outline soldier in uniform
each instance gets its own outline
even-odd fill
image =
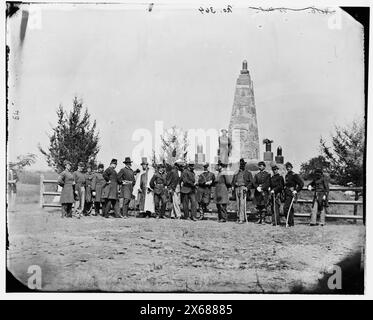
[[[292,200],[294,204],[293,198],[296,199],[298,193],[303,189],[304,183],[298,174],[294,173],[292,164],[288,161],[285,166],[287,173],[285,177],[285,195],[284,212],[285,218],[289,212],[288,223],[289,226],[294,226],[294,208],[292,204],[291,206]]]
[[[232,186],[234,190],[236,197],[237,211],[237,215],[238,223],[244,223],[246,216],[246,207],[247,195],[251,196],[250,195],[250,190],[253,184],[253,179],[252,175],[250,171],[246,170],[246,163],[244,159],[240,159],[239,166],[239,170],[234,174],[232,182]]]
[[[91,212],[93,204],[92,191],[92,182],[94,174],[92,171],[92,168],[90,164],[88,164],[87,167],[87,171],[85,174],[86,185],[85,186],[85,202],[84,215],[88,216]]]
[[[225,169],[225,165],[219,161],[217,167],[218,173],[215,182],[215,202],[217,207],[218,215],[218,222],[227,222],[227,206],[229,199],[228,188],[231,187],[231,184]]]
[[[128,217],[128,213],[129,205],[131,201],[132,198],[133,188],[136,182],[135,176],[135,172],[131,169],[132,162],[130,158],[130,157],[126,157],[124,162],[125,166],[125,167],[120,170],[118,174],[118,179],[121,186],[120,199],[123,199],[120,204],[121,209],[121,213],[124,218]]]
[[[7,181],[8,185],[8,209],[9,211],[13,211],[17,210],[15,208],[16,199],[17,189],[18,176],[17,173],[15,169],[8,166],[8,177]]]
[[[158,219],[164,219],[165,217],[165,212],[167,203],[166,184],[166,176],[165,169],[163,164],[158,164],[157,166],[157,170],[151,179],[150,183],[150,187],[153,192],[154,196],[154,202],[156,217]]]
[[[167,175],[166,182],[168,191],[170,192],[170,195],[172,199],[172,208],[170,216],[175,218],[177,219],[181,218],[181,210],[180,205],[181,201],[180,196],[180,186],[181,170],[183,163],[183,161],[179,159],[174,164],[174,166],[171,170]]]
[[[109,218],[109,213],[110,207],[113,207],[115,215],[115,218],[122,218],[119,211],[118,190],[118,185],[119,181],[118,179],[118,175],[115,169],[117,165],[117,159],[112,159],[109,167],[104,171],[103,176],[106,182],[106,184],[103,189],[102,196],[105,202],[104,205],[103,215],[105,218]]]
[[[196,179],[194,171],[194,162],[188,162],[188,167],[184,169],[181,175],[181,189],[183,208],[184,215],[184,219],[195,221],[196,215],[197,206],[196,197]],[[189,202],[190,204],[190,215],[189,212]]]
[[[80,216],[83,212],[84,211],[85,199],[85,192],[86,178],[84,172],[83,174],[84,164],[83,162],[79,162],[78,164],[78,168],[73,174],[75,182],[75,194],[76,192],[78,198],[75,202],[75,206],[74,210],[76,215],[77,213],[77,217],[80,218]]]
[[[260,224],[265,222],[266,209],[268,200],[268,189],[270,185],[270,174],[265,171],[266,166],[265,162],[261,161],[258,164],[259,172],[255,174],[253,181],[253,187],[255,188],[254,195],[255,204],[258,211],[259,217],[258,223]]]
[[[317,215],[320,214],[320,225],[323,226],[325,225],[325,221],[326,211],[328,206],[329,186],[329,179],[323,172],[322,168],[317,168],[314,174],[314,178],[308,186],[308,188],[311,192],[314,188],[314,194],[310,226],[314,226],[317,225]]]
[[[94,215],[99,215],[100,213],[101,204],[103,204],[104,200],[102,196],[103,189],[106,184],[106,182],[103,176],[104,165],[99,163],[98,167],[98,171],[93,175],[92,184],[92,197],[94,201],[94,205],[95,213]]]
[[[204,213],[208,211],[208,207],[210,203],[211,197],[211,190],[212,186],[215,182],[215,175],[211,172],[209,170],[209,165],[210,164],[206,163],[203,165],[204,171],[199,175],[198,182],[198,196],[200,212],[200,220],[204,220]]]
[[[273,174],[271,178],[270,179],[270,191],[271,199],[272,221],[272,225],[276,226],[281,224],[280,223],[280,215],[281,197],[284,187],[285,184],[284,179],[279,173],[279,169],[275,164],[272,168]]]
[[[64,163],[65,169],[59,176],[57,184],[62,187],[60,198],[60,202],[62,207],[62,218],[67,217],[72,218],[72,206],[74,202],[75,182],[74,177],[72,172],[71,174],[71,162],[65,160]]]

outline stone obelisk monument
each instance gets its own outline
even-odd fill
[[[243,60],[242,69],[236,83],[235,93],[229,127],[229,134],[232,144],[231,162],[234,163],[238,162],[240,158],[244,158],[246,161],[251,160],[259,160],[259,141],[257,121],[253,85],[249,72],[247,69],[247,62]]]

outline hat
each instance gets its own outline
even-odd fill
[[[142,160],[141,165],[147,165],[150,163],[147,162],[147,158],[146,157],[142,157]]]
[[[79,162],[78,165],[78,167],[84,167],[84,163],[83,162]]]
[[[289,167],[293,168],[293,165],[289,162],[288,161],[285,165],[286,168]]]
[[[195,162],[193,161],[189,161],[188,164],[190,166],[194,166],[195,164]]]
[[[316,168],[314,172],[317,174],[322,174],[323,172],[322,168]]]
[[[242,157],[239,161],[240,164],[246,164],[247,163]]]
[[[203,164],[204,169],[205,168],[209,167],[209,162],[208,164],[207,162]]]
[[[220,132],[228,132],[228,130],[224,128],[220,130],[222,131]]]
[[[174,164],[177,165],[183,165],[184,163],[184,161],[180,159],[177,159]]]
[[[112,159],[110,163],[111,164],[117,164],[117,159]]]
[[[98,169],[103,168],[104,168],[104,165],[100,163],[98,166]]]
[[[65,167],[67,164],[72,165],[70,161],[66,160],[65,159],[63,163],[64,165]]]
[[[262,166],[261,165],[265,167],[266,167],[266,165],[264,161],[260,161],[259,163],[258,161],[258,166]]]
[[[163,163],[158,163],[157,166],[158,169],[163,168],[165,167]]]
[[[278,170],[280,168],[276,165],[272,166],[272,168],[273,172],[274,170]]]
[[[130,157],[125,157],[125,161],[122,162],[125,164],[130,164],[134,161],[131,161]]]

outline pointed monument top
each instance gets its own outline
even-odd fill
[[[241,74],[248,74],[249,72],[247,69],[247,62],[245,59],[242,64],[242,67]]]

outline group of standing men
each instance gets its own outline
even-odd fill
[[[285,179],[279,174],[279,169],[276,165],[272,167],[272,175],[266,171],[266,164],[262,161],[258,163],[259,171],[254,175],[247,169],[244,159],[240,160],[239,170],[232,177],[227,170],[227,166],[220,162],[216,165],[217,175],[209,170],[209,164],[204,164],[204,171],[197,177],[194,171],[194,162],[185,163],[178,159],[166,173],[165,163],[161,163],[152,168],[144,157],[141,161],[142,171],[131,169],[132,162],[130,158],[126,156],[123,168],[117,173],[117,159],[112,159],[110,165],[105,171],[102,163],[98,167],[97,172],[93,172],[91,167],[87,166],[87,172],[83,174],[84,164],[79,162],[77,171],[71,173],[71,165],[70,161],[65,161],[65,170],[59,175],[58,184],[63,188],[61,193],[62,215],[72,217],[72,206],[75,201],[74,209],[77,216],[90,215],[94,207],[94,215],[98,215],[102,207],[102,216],[108,218],[111,207],[116,218],[127,218],[130,202],[138,193],[139,199],[139,210],[147,216],[155,215],[159,219],[164,219],[168,202],[172,202],[170,218],[196,220],[199,211],[198,219],[203,220],[212,198],[212,187],[214,187],[214,199],[218,213],[218,222],[227,222],[227,206],[229,202],[229,189],[232,188],[237,203],[237,223],[247,222],[247,212],[246,205],[254,190],[253,198],[259,218],[257,223],[264,223],[268,210],[272,211],[272,225],[280,225],[280,214],[281,202],[284,202],[283,211],[288,226],[294,226],[294,210],[293,205],[298,193],[302,190],[304,183],[298,174],[294,173],[292,164],[288,162],[284,165],[287,171]],[[309,190],[315,189],[313,210],[311,217],[311,225],[316,225],[317,214],[321,213],[320,225],[325,225],[325,209],[328,205],[329,184],[321,170],[317,170],[315,179],[308,186]],[[139,173],[140,177],[135,179]]]

